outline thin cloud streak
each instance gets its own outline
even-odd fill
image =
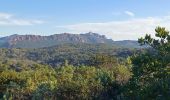
[[[129,16],[134,17],[135,15],[133,12],[129,11],[127,11],[123,12]]]
[[[15,16],[11,14],[7,13],[1,13],[0,11],[0,26],[26,26],[39,24],[43,24],[45,22],[41,20],[33,20],[31,19],[32,20],[28,19],[30,20],[26,19],[23,19],[15,18]]]

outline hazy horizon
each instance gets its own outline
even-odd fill
[[[34,35],[47,36],[56,35],[54,34],[45,35],[39,34],[12,34],[8,35],[0,36],[0,38],[6,37],[14,35]],[[119,39],[115,40],[105,35],[106,37],[108,39],[112,39],[114,41],[129,41],[127,40],[132,41],[138,41],[138,39]],[[85,34],[90,32],[85,32],[87,33],[78,33],[81,34]],[[102,34],[96,33],[100,35],[104,35],[105,34]],[[57,33],[60,34],[65,34],[63,33]],[[75,34],[73,33],[67,33],[70,34]]]
[[[141,37],[148,33],[154,34],[154,30],[156,26],[161,26],[170,29],[170,12],[168,11],[169,7],[168,5],[170,2],[166,0],[166,3],[160,0],[154,1],[156,0],[149,0],[151,1],[145,0],[140,1],[138,0],[125,0],[127,1],[119,0],[83,0],[85,1],[79,0],[70,0],[72,1],[64,0],[60,1],[52,0],[45,1],[39,0],[34,1],[34,0],[25,1],[17,0],[14,1],[6,0],[5,1],[1,1],[0,6],[0,26],[1,28],[0,33],[0,37],[8,36],[14,34],[18,34],[22,35],[27,34],[41,35],[46,36],[54,34],[67,33],[77,34],[90,32],[98,33],[114,40],[136,40]]]

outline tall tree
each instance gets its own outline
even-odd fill
[[[133,76],[130,82],[130,90],[129,94],[135,98],[133,99],[140,99],[138,98],[147,99],[170,99],[170,95],[169,97],[170,91],[170,73],[169,75],[170,69],[170,65],[169,67],[170,61],[170,36],[169,31],[168,31],[163,27],[158,27],[154,30],[156,31],[154,39],[150,34],[146,34],[146,36],[139,39],[138,42],[142,45],[146,45],[148,46],[148,50],[145,52],[141,54],[137,54],[132,57],[132,63],[134,66],[132,70],[133,70]]]

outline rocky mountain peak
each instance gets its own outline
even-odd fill
[[[61,43],[110,43],[114,41],[109,39],[108,39],[103,35],[101,35],[97,33],[88,32],[90,33],[82,34],[72,34],[68,33],[56,34],[48,36],[32,35],[21,35],[15,34],[7,37],[1,38],[0,39],[0,40],[4,42],[1,43],[5,43],[9,45],[9,47],[14,46],[18,44],[18,46],[22,45],[27,46],[28,44],[33,45],[37,44],[35,45],[39,46],[37,45],[43,45],[40,47],[48,47],[48,45],[55,45]]]

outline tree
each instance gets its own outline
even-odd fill
[[[129,95],[135,99],[140,99],[138,98],[145,99],[170,99],[170,95],[169,97],[170,91],[170,73],[169,75],[170,69],[170,65],[169,67],[170,61],[170,36],[169,31],[168,31],[163,27],[157,27],[155,30],[155,38],[148,34],[143,38],[141,38],[137,41],[142,45],[146,45],[148,46],[148,50],[145,51],[145,52],[138,54],[135,55],[131,58],[133,66],[132,70],[133,72],[133,76],[130,82],[130,86],[129,84],[130,89],[127,91],[129,91]]]

